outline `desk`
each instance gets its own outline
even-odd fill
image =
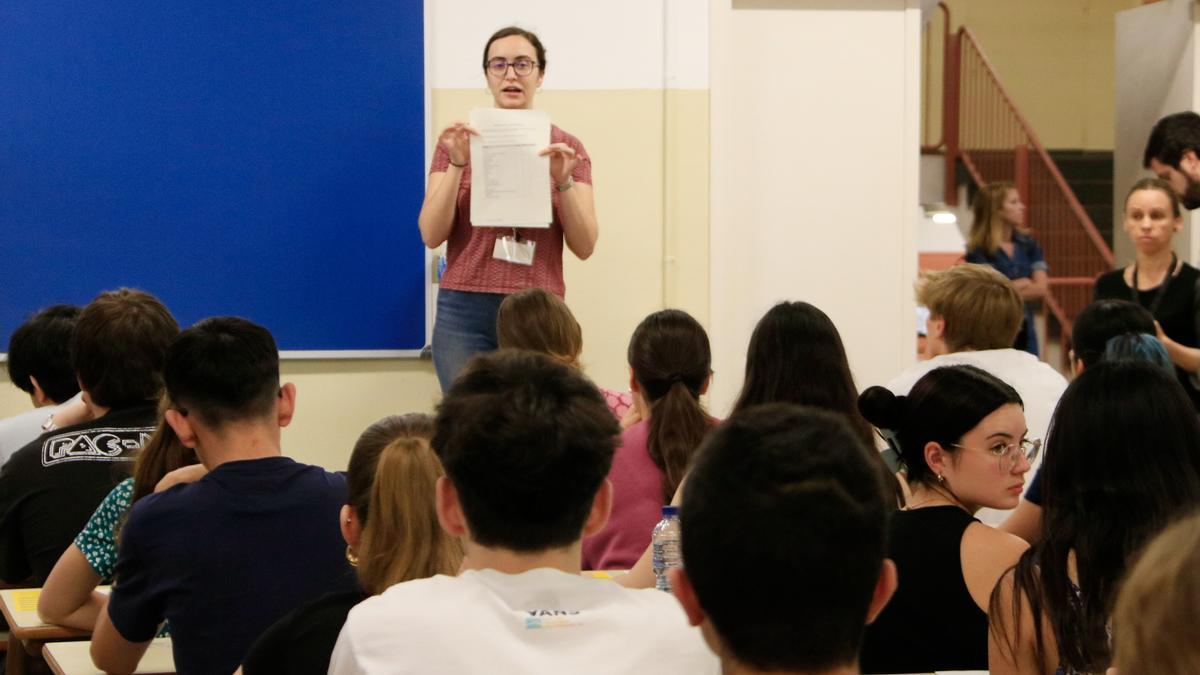
[[[84,638],[89,636],[91,632],[44,623],[37,615],[37,602],[42,590],[37,588],[28,589],[8,589],[0,590],[0,608],[10,628],[6,658],[6,675],[22,675],[26,672],[29,656],[40,656],[42,643],[56,641]]]
[[[94,666],[90,655],[90,642],[86,641],[47,643],[42,650],[47,664],[55,675],[103,675],[101,671]],[[171,638],[154,638],[136,669],[135,674],[175,674]]]

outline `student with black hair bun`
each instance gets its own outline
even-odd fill
[[[943,670],[981,670],[987,667],[987,606],[994,584],[1027,547],[1023,540],[980,523],[973,514],[983,507],[1006,509],[1015,507],[1039,443],[1028,439],[1021,398],[1012,387],[972,365],[935,368],[916,382],[908,396],[897,396],[884,387],[870,387],[859,398],[860,411],[897,447],[905,465],[912,493],[907,506],[892,516],[888,557],[896,563],[901,583],[892,601],[868,629],[862,653],[862,670],[868,673],[927,672]]]
[[[1110,618],[1118,587],[1135,553],[1166,525],[1200,507],[1200,423],[1187,396],[1174,377],[1159,366],[1143,361],[1124,360],[1098,363],[1079,376],[1066,391],[1055,414],[1042,471],[1044,478],[1044,530],[1040,539],[998,583],[990,603],[989,671],[994,675],[1037,673],[1101,673],[1111,664]]]

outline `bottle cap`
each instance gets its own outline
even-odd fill
[[[673,517],[678,516],[679,508],[678,506],[670,505],[666,505],[662,507],[662,517]]]

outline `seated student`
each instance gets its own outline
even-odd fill
[[[38,437],[55,409],[78,395],[79,387],[70,359],[70,345],[80,308],[72,305],[55,305],[38,311],[14,331],[9,341],[7,355],[7,370],[10,382],[29,395],[36,409],[0,420],[0,467],[18,450]]]
[[[988,265],[962,264],[948,269],[928,274],[917,286],[917,300],[931,311],[927,329],[926,354],[931,357],[908,368],[885,386],[897,395],[907,394],[917,380],[935,368],[954,365],[972,365],[990,374],[1016,390],[1022,400],[1031,438],[1044,439],[1056,404],[1067,384],[1066,379],[1052,367],[1028,352],[1012,348],[1014,337],[1020,328],[1024,314],[1022,298],[1011,282],[1002,274]],[[1001,522],[1009,513],[983,508],[976,516],[982,522],[995,525]]]
[[[255,639],[269,626],[301,603],[330,592],[355,588],[336,518],[347,494],[344,477],[280,456],[281,427],[291,422],[295,401],[295,386],[280,383],[277,347],[269,331],[242,318],[208,318],[183,331],[170,347],[165,363],[165,384],[174,406],[165,417],[183,444],[194,449],[209,473],[202,478],[141,499],[131,510],[121,534],[116,580],[106,610],[100,613],[90,651],[97,667],[106,672],[132,672],[164,619],[170,620],[175,664],[180,674],[234,672]]]
[[[122,289],[101,294],[80,313],[71,342],[72,361],[86,404],[94,419],[44,434],[15,453],[0,473],[0,578],[13,583],[30,578],[40,586],[102,500],[128,472],[122,469],[155,429],[157,396],[162,387],[163,360],[168,346],[178,333],[178,324],[158,299],[139,290]]]
[[[347,557],[356,568],[361,589],[327,595],[298,608],[268,629],[251,648],[241,668],[246,675],[258,673],[326,674],[335,642],[351,608],[370,595],[378,595],[396,583],[440,574],[454,575],[462,561],[461,544],[442,530],[437,519],[434,495],[437,480],[445,474],[429,443],[433,430],[433,418],[422,413],[388,417],[368,427],[355,444],[347,469],[348,502],[342,507],[341,529],[347,544]]]
[[[931,370],[914,385],[909,395],[897,397],[884,387],[869,387],[859,399],[863,415],[879,429],[888,431],[898,445],[912,492],[905,508],[892,515],[888,557],[896,562],[901,582],[892,601],[867,630],[861,665],[867,673],[903,673],[984,669],[988,662],[987,613],[989,598],[998,578],[1015,562],[1027,546],[1023,540],[980,523],[974,515],[981,507],[1014,508],[1040,441],[1028,441],[1021,399],[1011,386],[973,366],[952,366]]]
[[[1200,643],[1196,639],[1196,614],[1200,604],[1200,515],[1193,515],[1172,525],[1155,537],[1143,552],[1120,588],[1112,621],[1114,661],[1118,675],[1194,675],[1200,672]]]
[[[170,405],[169,399],[164,395],[159,402],[158,428],[137,454],[133,469],[133,476],[122,481],[105,498],[82,530],[60,558],[47,579],[38,600],[38,615],[46,622],[91,631],[108,596],[95,590],[100,583],[111,583],[117,559],[117,535],[132,504],[155,491],[156,485],[169,473],[183,467],[196,465],[198,461],[194,451],[181,443],[172,428],[163,422],[163,416]]]
[[[780,302],[767,311],[754,328],[747,350],[743,384],[732,409],[732,414],[753,406],[769,403],[789,403],[814,407],[843,415],[851,428],[866,445],[873,447],[875,429],[862,417],[857,404],[859,393],[854,381],[842,341],[835,325],[823,311],[807,302]],[[619,577],[617,582],[632,588],[649,588],[655,585],[652,563],[652,550],[649,544],[628,573]],[[876,452],[875,459],[899,504],[903,497],[898,481]],[[681,503],[685,482],[681,482],[672,501],[676,505]]]
[[[1128,300],[1104,299],[1092,302],[1080,312],[1073,325],[1071,336],[1070,362],[1073,376],[1077,376],[1104,358],[1110,341],[1115,337],[1127,334],[1140,334],[1155,335],[1154,317],[1144,308]],[[1000,524],[999,528],[1032,543],[1040,536],[1042,507],[1041,470],[1035,470],[1019,506]]]
[[[499,348],[526,349],[546,354],[569,366],[581,368],[579,360],[583,348],[581,328],[565,301],[541,288],[533,287],[510,294],[501,302],[497,315],[496,335]],[[637,422],[639,418],[631,394],[599,387],[610,409],[625,427]]]
[[[583,541],[583,564],[586,569],[630,569],[650,543],[652,530],[661,517],[661,506],[670,502],[686,471],[692,455],[715,421],[704,409],[699,397],[707,390],[711,374],[711,355],[708,337],[702,326],[686,312],[670,309],[650,314],[635,330],[628,347],[631,383],[641,420],[624,430],[608,478],[613,486],[612,512],[606,527]]]
[[[828,412],[782,404],[770,404],[736,412],[709,436],[696,458],[681,511],[683,569],[671,570],[672,588],[694,625],[700,625],[707,642],[721,658],[724,673],[857,673],[859,649],[865,627],[886,604],[897,584],[895,565],[885,558],[886,522],[894,503],[878,469],[874,449],[864,444],[844,420]]]
[[[994,675],[1037,673],[1100,673],[1111,664],[1109,625],[1117,587],[1137,551],[1168,524],[1200,507],[1200,424],[1189,398],[1174,375],[1145,361],[1102,361],[1088,369],[1069,386],[1055,414],[1044,465],[1044,526],[1041,538],[1000,581],[990,602],[989,671]]]
[[[542,354],[504,350],[475,358],[454,383],[438,408],[433,445],[447,473],[437,484],[437,512],[443,528],[464,541],[465,563],[459,577],[440,576],[398,584],[352,609],[334,650],[329,673],[716,673],[717,661],[672,597],[654,590],[631,591],[609,581],[580,576],[580,539],[604,526],[613,491],[606,480],[620,428],[594,385],[582,375]]]

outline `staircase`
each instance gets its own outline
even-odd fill
[[[1050,157],[1059,168],[1068,185],[1075,194],[1103,239],[1111,249],[1113,245],[1113,155],[1112,151],[1048,150]]]
[[[1053,153],[1046,150],[1012,99],[970,28],[964,26],[951,33],[949,7],[938,2],[943,16],[944,70],[943,74],[942,137],[937,143],[924,143],[922,152],[940,152],[944,158],[945,204],[957,205],[958,186],[965,183],[970,188],[998,181],[1013,182],[1027,206],[1027,224],[1043,249],[1050,271],[1049,290],[1044,303],[1047,336],[1062,339],[1057,352],[1065,369],[1073,318],[1091,301],[1094,278],[1115,266],[1112,251],[1112,154],[1069,150]]]

